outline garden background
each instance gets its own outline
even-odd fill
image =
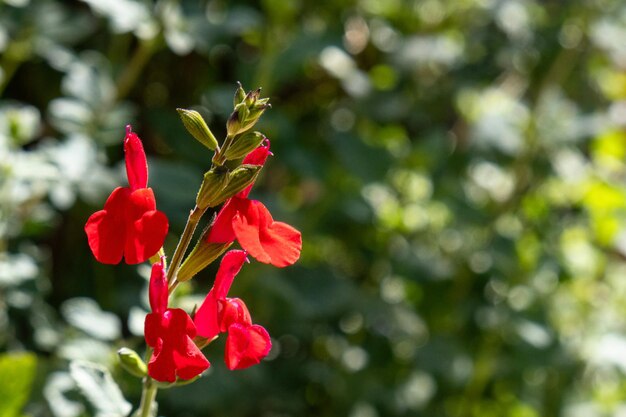
[[[160,414],[166,416],[286,416],[571,417],[626,416],[626,4],[619,0],[543,1],[521,0],[334,0],[190,1],[94,0],[0,0],[0,353],[0,416],[117,416],[106,408],[106,384],[87,396],[70,373],[69,360],[84,359],[106,366],[128,400],[137,405],[141,384],[117,365],[116,349],[125,345],[142,351],[148,266],[101,266],[91,256],[82,227],[116,185],[125,183],[121,142],[128,122],[143,140],[150,160],[150,184],[172,225],[165,249],[172,253],[211,155],[185,131],[174,108],[193,108],[201,112],[218,138],[223,136],[237,80],[248,90],[260,86],[273,105],[258,126],[271,140],[273,153],[252,194],[267,204],[274,216],[302,231],[304,246],[300,262],[282,270],[254,262],[244,268],[230,293],[245,298],[257,321],[270,332],[275,346],[267,360],[254,368],[230,373],[221,360],[223,341],[206,349],[213,368],[198,383],[159,392]],[[196,277],[180,302],[192,307],[211,286],[214,267]]]

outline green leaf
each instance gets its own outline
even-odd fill
[[[0,356],[0,397],[0,417],[16,417],[21,415],[21,410],[29,397],[36,369],[36,356],[31,353],[13,353]]]
[[[123,396],[120,389],[111,376],[108,370],[100,365],[84,361],[73,361],[70,365],[70,373],[80,391],[85,397],[93,408],[95,417],[125,417],[130,413],[132,406]]]

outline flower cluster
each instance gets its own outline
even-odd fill
[[[260,132],[248,132],[269,105],[257,90],[245,94],[240,86],[235,96],[235,109],[227,124],[227,137],[221,147],[198,112],[178,109],[183,122],[193,136],[214,152],[211,168],[206,174],[187,224],[168,267],[162,246],[168,230],[168,220],[164,213],[157,210],[153,190],[147,187],[148,171],[145,153],[140,139],[128,125],[124,142],[126,169],[129,186],[115,188],[102,209],[90,216],[85,226],[90,248],[98,262],[117,265],[123,258],[130,265],[151,260],[152,268],[149,286],[150,313],[145,318],[145,340],[151,353],[147,368],[135,353],[125,348],[122,362],[134,375],[147,376],[157,381],[171,383],[195,378],[211,365],[201,349],[221,334],[226,333],[225,363],[230,370],[243,369],[259,363],[271,350],[271,339],[264,327],[253,323],[248,307],[241,299],[227,297],[230,287],[249,255],[260,262],[280,267],[291,265],[299,259],[302,244],[300,232],[287,224],[276,221],[262,203],[248,197],[256,177],[270,155],[270,142]],[[170,307],[171,295],[180,283],[186,281],[224,253],[213,285],[193,317],[182,309]],[[185,253],[199,221],[207,209],[221,205],[221,209],[200,237],[196,246],[185,259]],[[236,240],[243,250],[226,251]]]

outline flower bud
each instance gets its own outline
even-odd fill
[[[245,132],[253,127],[257,122],[262,114],[267,108],[271,107],[269,103],[269,98],[260,99],[261,88],[249,92],[243,96],[243,90],[239,84],[234,101],[234,111],[229,118],[227,122],[227,132],[229,136],[235,136]]]
[[[188,281],[210,264],[229,248],[228,247],[233,243],[207,243],[202,237],[181,266],[177,274],[177,280],[181,282]]]
[[[260,87],[255,90],[248,92],[248,93],[245,97],[244,101],[247,107],[252,107],[259,99],[261,91],[261,87]]]
[[[238,87],[235,93],[233,102],[233,106],[236,106],[245,100],[246,94],[240,82],[237,82],[238,86]]]
[[[265,138],[263,134],[259,132],[248,132],[239,137],[237,137],[233,143],[225,150],[225,156],[227,160],[230,160],[242,158],[260,145]]]
[[[197,140],[208,148],[213,151],[218,148],[218,142],[202,117],[197,111],[178,108],[177,110],[185,127],[190,134]]]
[[[227,184],[229,179],[229,176],[227,171],[223,169],[219,170],[212,169],[204,174],[204,178],[196,198],[196,204],[199,208],[204,209],[208,207],[216,205],[214,202],[219,196],[222,191]]]
[[[259,165],[252,165],[244,164],[231,171],[228,176],[229,178],[227,185],[222,190],[218,197],[213,201],[214,205],[217,205],[231,197],[247,187],[249,185],[253,183],[262,167]]]
[[[147,375],[147,369],[146,365],[137,353],[133,350],[129,348],[124,347],[119,349],[117,353],[121,365],[126,371],[135,376],[142,378]]]
[[[241,128],[241,125],[239,113],[239,109],[242,109],[241,104],[236,107],[234,112],[230,115],[226,125],[227,131],[227,136],[236,136]]]

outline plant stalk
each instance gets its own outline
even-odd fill
[[[151,377],[147,376],[145,377],[143,387],[138,417],[150,417],[152,408],[154,407],[156,395],[158,389]]]
[[[176,277],[177,271],[181,263],[185,253],[193,236],[195,230],[202,216],[205,212],[206,208],[202,209],[196,206],[191,211],[184,229],[174,253],[171,262],[170,267],[167,274],[168,282],[171,285]]]

